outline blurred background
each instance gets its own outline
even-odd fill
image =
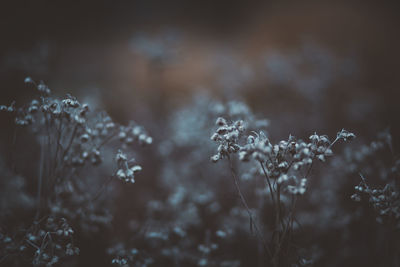
[[[221,98],[243,97],[253,109],[278,122],[282,132],[302,130],[303,125],[311,123],[317,130],[357,125],[364,131],[374,131],[390,125],[399,134],[397,120],[398,108],[397,102],[399,79],[399,49],[398,18],[399,6],[393,2],[381,1],[309,1],[301,3],[256,1],[244,3],[240,1],[147,1],[86,1],[81,3],[42,1],[22,1],[4,3],[1,9],[1,54],[0,77],[2,82],[1,99],[8,100],[25,93],[22,81],[28,75],[35,79],[46,81],[51,88],[59,93],[70,92],[96,99],[113,114],[124,119],[136,116],[140,113],[162,113],[186,101],[189,96],[203,89]],[[298,125],[291,125],[293,114],[304,117]],[[318,121],[313,121],[318,114],[325,118]]]
[[[171,191],[153,183],[166,180],[165,168],[173,165],[161,157],[170,153],[170,144],[165,141],[183,134],[177,129],[187,129],[180,124],[180,114],[196,114],[211,100],[224,101],[243,100],[258,116],[269,120],[268,134],[276,141],[284,139],[290,134],[304,138],[315,131],[335,136],[337,131],[343,128],[353,131],[360,141],[370,142],[381,130],[389,129],[393,137],[393,146],[398,152],[400,131],[399,115],[400,55],[399,15],[400,7],[395,1],[208,1],[164,1],[160,0],[133,1],[8,1],[0,6],[0,104],[7,104],[14,100],[22,104],[34,94],[23,82],[28,75],[35,80],[42,80],[59,96],[71,93],[92,106],[106,110],[118,122],[125,123],[132,119],[145,127],[154,138],[155,148],[146,152],[143,157],[144,175],[137,181],[136,188],[121,189],[114,225],[122,233],[127,221],[134,217],[139,223],[146,215],[140,207],[158,196],[166,199]],[[3,128],[0,134],[2,151],[9,151],[12,126]],[[83,250],[84,259],[82,266],[93,261],[97,251]],[[206,141],[212,128],[212,123],[205,134]],[[176,155],[172,160],[185,160]],[[189,178],[181,174],[187,184]],[[203,155],[206,161],[210,155]]]

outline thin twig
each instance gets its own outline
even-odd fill
[[[229,165],[232,177],[239,196],[243,206],[244,206],[253,225],[255,229],[257,235],[263,244],[264,248],[270,257],[272,255],[268,247],[266,242],[261,233],[255,221],[251,211],[244,196],[241,191],[237,177],[231,161],[230,157],[228,156]]]
[[[275,207],[275,202],[273,190],[271,185],[270,180],[266,171],[264,167],[262,162],[260,161],[259,161],[262,168],[263,172],[265,176],[270,190],[272,202]]]
[[[113,179],[115,175],[112,175],[106,182],[102,184],[102,185],[99,189],[95,195],[92,199],[91,201],[95,201],[98,198],[108,185]]]
[[[62,161],[68,152],[72,144],[76,134],[78,128],[78,124],[76,124],[71,135],[71,137],[67,146],[63,152],[62,156],[62,160],[61,158]]]
[[[37,211],[35,216],[35,220],[37,220],[38,219],[40,215],[41,203],[41,197],[43,180],[43,176],[44,160],[44,146],[43,142],[44,142],[42,138],[40,138],[40,161],[38,183],[37,202]]]

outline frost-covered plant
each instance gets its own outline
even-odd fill
[[[210,158],[214,163],[224,158],[228,159],[230,171],[241,202],[248,214],[250,221],[250,228],[255,230],[273,266],[280,266],[289,264],[292,259],[288,256],[291,250],[291,242],[297,196],[305,194],[306,190],[307,180],[314,162],[318,160],[323,162],[333,154],[331,148],[339,139],[346,141],[355,138],[354,134],[344,130],[340,131],[332,143],[327,136],[314,134],[309,137],[309,142],[299,140],[290,135],[288,139],[272,144],[266,134],[253,132],[246,135],[243,120],[229,121],[221,117],[216,120],[217,129],[210,139],[218,144],[217,154]],[[238,154],[241,161],[251,161],[259,164],[268,186],[268,193],[271,198],[271,202],[275,208],[274,213],[275,221],[269,241],[265,240],[264,235],[253,214],[241,189],[232,158],[233,154]],[[284,201],[283,197],[286,193],[292,201]]]
[[[376,260],[376,264],[383,266],[394,266],[398,265],[400,259],[399,254],[400,205],[400,161],[396,155],[392,143],[392,137],[389,131],[386,130],[378,134],[377,138],[368,145],[362,145],[356,149],[344,151],[344,161],[341,165],[345,166],[344,170],[347,175],[352,178],[357,177],[358,183],[354,187],[354,181],[352,185],[354,189],[350,197],[355,203],[355,215],[352,219],[353,223],[357,224],[361,231],[367,231],[374,243],[368,244],[370,251],[377,251],[377,253],[385,253],[385,257]]]
[[[372,207],[376,210],[377,214],[376,220],[380,223],[388,222],[394,224],[396,228],[400,229],[400,190],[394,185],[388,183],[382,188],[376,187],[371,187],[367,182],[366,177],[365,179],[361,173],[360,175],[361,179],[359,185],[355,186],[355,192],[351,197],[352,200],[359,202],[364,198],[368,199],[368,201]]]
[[[49,87],[42,82],[37,83],[28,77],[24,82],[35,87],[40,94],[27,105],[16,109],[14,101],[10,106],[0,106],[0,110],[10,113],[14,116],[17,127],[24,127],[29,129],[35,136],[39,150],[39,157],[37,163],[38,173],[32,177],[36,184],[35,191],[35,209],[33,218],[26,218],[33,221],[34,230],[46,217],[65,218],[85,232],[96,232],[103,226],[110,224],[113,215],[108,208],[110,202],[104,193],[108,184],[113,178],[117,178],[125,182],[134,183],[137,173],[142,169],[133,159],[130,147],[135,143],[142,145],[148,145],[152,143],[152,139],[141,125],[131,122],[126,126],[117,124],[104,112],[92,112],[87,104],[81,103],[74,97],[70,95],[60,99],[52,96]],[[34,265],[42,265],[44,260],[48,260],[47,265],[55,263],[62,257],[55,258],[48,253],[41,252],[45,247],[53,250],[54,232],[51,228],[38,231],[43,234],[40,244],[28,239],[32,247],[37,246],[39,251],[32,261]],[[68,243],[65,255],[69,256],[75,255],[77,250],[73,248],[72,243]],[[104,161],[105,168],[115,170],[108,173],[109,181],[104,181],[104,171],[101,166]],[[8,258],[8,253],[2,250],[1,257]],[[22,238],[19,243],[25,242]]]
[[[46,219],[44,218],[40,221],[35,222],[27,229],[21,229],[12,236],[2,233],[0,233],[0,244],[2,255],[1,261],[8,262],[8,258],[14,258],[14,264],[25,264],[25,261],[31,262],[33,266],[49,266],[58,265],[62,261],[69,257],[76,255],[79,255],[80,250],[74,245],[73,234],[75,233],[65,218],[62,218],[56,221],[53,217],[49,217]]]
[[[345,151],[345,160],[347,168],[346,171],[352,175],[359,171],[360,183],[354,187],[355,192],[350,198],[358,203],[363,199],[367,199],[370,204],[377,212],[376,220],[381,224],[388,219],[398,228],[400,227],[400,190],[398,181],[400,176],[400,160],[393,155],[392,137],[387,130],[380,133],[376,141],[372,141],[369,145],[364,145],[357,149],[350,151]],[[368,174],[369,180],[365,177],[364,173]]]
[[[133,162],[134,164],[134,160],[129,161],[127,155],[125,154],[120,150],[119,150],[116,156],[116,160],[118,164],[119,169],[118,169],[116,174],[117,178],[126,182],[136,183],[135,182],[135,174],[142,170],[142,167],[139,165],[132,165]]]

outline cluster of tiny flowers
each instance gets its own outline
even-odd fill
[[[44,223],[36,223],[29,229],[21,237],[13,239],[6,235],[0,234],[0,243],[7,245],[2,248],[2,252],[6,253],[6,255],[24,256],[33,253],[33,257],[32,264],[35,266],[52,266],[59,263],[61,259],[71,256],[79,255],[79,249],[73,245],[72,238],[74,232],[68,223],[64,218],[56,221],[53,217],[49,217]]]
[[[354,173],[358,170],[362,169],[363,173],[368,175],[371,179],[368,183],[364,176],[360,174],[361,180],[359,184],[354,187],[355,192],[351,197],[352,201],[360,202],[363,200],[368,200],[369,204],[376,212],[376,220],[380,223],[394,222],[397,228],[400,228],[400,190],[397,182],[400,175],[400,160],[393,157],[392,138],[388,130],[378,133],[378,138],[367,145],[362,145],[358,150],[349,150],[345,151],[345,161],[347,168],[345,169],[347,172]],[[378,184],[378,186],[371,186],[371,184]]]
[[[337,135],[336,139],[331,143],[327,136],[314,134],[309,137],[309,142],[305,142],[290,135],[288,139],[280,141],[276,144],[272,144],[264,132],[257,133],[255,132],[247,136],[247,142],[243,145],[239,144],[240,138],[244,136],[244,121],[238,121],[228,125],[225,119],[219,117],[216,122],[219,127],[216,132],[212,135],[211,139],[219,144],[218,153],[211,158],[214,163],[232,153],[238,152],[240,161],[248,161],[252,160],[261,163],[269,179],[275,179],[278,184],[285,184],[288,192],[292,194],[305,194],[307,179],[304,177],[299,179],[296,173],[305,168],[310,168],[314,160],[324,161],[333,154],[331,148],[334,143],[341,139],[345,141],[350,140],[355,137],[355,135],[343,129]]]
[[[10,113],[15,111],[15,101],[13,102],[8,106],[4,105],[0,105],[0,111],[5,112],[10,112]]]
[[[279,178],[278,175],[283,172],[287,172],[292,165],[295,170],[297,170],[312,163],[314,159],[318,159],[321,161],[325,161],[326,157],[331,156],[333,151],[330,148],[330,142],[326,136],[319,136],[316,134],[311,135],[309,144],[292,136],[289,136],[288,140],[282,140],[277,144],[273,145],[262,131],[260,134],[256,134],[256,136],[250,135],[247,139],[247,144],[240,149],[239,156],[240,160],[245,161],[252,159],[265,163],[266,163],[267,169],[271,178]]]
[[[249,136],[247,143],[240,151],[239,158],[244,161],[251,159],[258,161],[265,167],[265,171],[269,178],[276,179],[278,184],[285,184],[288,192],[292,194],[304,194],[306,190],[307,178],[305,177],[299,178],[300,174],[300,170],[307,168],[307,175],[311,168],[313,161],[318,160],[324,162],[326,158],[333,155],[331,148],[334,143],[339,139],[348,140],[355,135],[343,130],[341,130],[334,141],[330,142],[327,136],[314,134],[309,137],[309,142],[305,142],[301,140],[297,140],[294,136],[289,136],[288,140],[283,140],[273,146],[265,134],[261,133],[255,136]]]
[[[154,259],[140,252],[138,249],[135,248],[127,249],[123,243],[118,243],[114,245],[114,246],[107,249],[107,254],[111,255],[113,257],[111,261],[112,265],[123,266],[129,266],[146,267],[154,263]]]
[[[43,82],[37,83],[30,78],[26,78],[25,82],[35,87],[40,95],[24,106],[15,109],[15,102],[8,106],[0,106],[0,111],[14,113],[16,126],[27,126],[30,131],[34,133],[43,154],[43,158],[40,162],[44,171],[40,180],[47,192],[40,195],[43,205],[40,211],[48,211],[50,216],[59,218],[64,217],[74,221],[74,225],[79,225],[83,231],[97,231],[103,226],[109,224],[112,218],[111,213],[104,204],[104,199],[97,198],[102,192],[103,187],[95,185],[88,189],[89,182],[96,183],[101,181],[94,175],[88,175],[87,181],[82,181],[80,175],[88,164],[98,167],[104,160],[112,160],[112,156],[107,155],[110,147],[117,152],[116,159],[117,168],[114,176],[124,181],[134,183],[136,175],[142,168],[126,158],[126,154],[122,152],[130,144],[150,145],[153,141],[142,126],[132,122],[125,126],[117,124],[104,112],[92,112],[87,104],[81,103],[74,97],[68,94],[62,98],[53,97],[49,88]],[[0,258],[3,258],[3,251],[20,251],[20,243],[25,244],[21,249],[27,256],[34,255],[34,265],[52,265],[60,261],[62,257],[76,255],[80,251],[72,243],[73,230],[64,219],[55,224],[50,217],[46,224],[46,228],[39,230],[39,224],[34,224],[29,231],[29,237],[21,238],[28,240],[26,245],[20,238],[10,241],[6,238],[6,246],[11,249],[1,249]],[[118,149],[113,149],[115,143]]]
[[[61,218],[59,222],[59,226],[56,232],[56,234],[60,236],[62,235],[66,237],[71,236],[74,232],[72,228],[70,226],[65,218]],[[49,225],[52,220],[53,222],[53,219],[49,219],[51,220],[48,220]]]
[[[337,139],[343,139],[345,141],[354,139],[356,137],[355,134],[348,131],[344,129],[341,130],[341,131],[337,133]]]
[[[134,160],[128,160],[128,159],[127,155],[120,150],[119,150],[116,156],[116,160],[118,165],[118,169],[116,173],[117,178],[126,182],[135,183],[135,174],[143,169],[140,165],[131,164],[134,163]]]
[[[351,196],[351,199],[357,202],[360,202],[364,196],[368,198],[369,202],[372,206],[377,212],[377,216],[376,218],[377,222],[382,223],[384,222],[386,218],[394,220],[397,228],[400,228],[400,195],[399,191],[394,186],[390,184],[386,184],[383,189],[375,188],[371,188],[367,183],[365,178],[361,174],[361,182],[354,188],[356,192]]]
[[[36,244],[38,248],[35,253],[35,257],[33,263],[35,265],[40,265],[46,262],[46,266],[50,266],[58,262],[60,258],[71,256],[78,255],[80,251],[79,248],[74,246],[72,241],[74,232],[70,226],[65,218],[62,218],[56,222],[53,217],[49,217],[46,222],[45,230],[39,230],[36,235],[28,234],[27,237],[30,242],[29,244],[32,245]],[[43,244],[48,244],[44,247]]]
[[[41,96],[39,100],[36,99],[32,100],[26,108],[20,108],[16,109],[17,114],[16,123],[18,125],[25,126],[33,124],[34,122],[38,120],[43,123],[50,123],[49,121],[53,119],[65,119],[69,122],[74,122],[82,126],[86,121],[86,116],[89,109],[88,104],[80,104],[75,98],[68,94],[63,100],[56,99],[49,96]],[[34,116],[41,111],[45,118],[41,117],[42,116]]]
[[[96,114],[90,114],[88,104],[82,104],[74,97],[68,94],[61,100],[50,96],[50,89],[42,82],[37,85],[29,76],[24,82],[35,85],[37,90],[42,94],[39,100],[35,99],[31,101],[27,107],[17,109],[16,124],[23,126],[30,125],[32,130],[37,134],[50,135],[48,139],[55,143],[55,146],[60,146],[56,150],[56,155],[52,155],[53,160],[60,160],[66,165],[71,165],[75,167],[84,166],[87,161],[96,166],[102,162],[101,147],[116,137],[122,142],[122,147],[124,148],[135,141],[142,145],[150,145],[153,141],[144,128],[132,121],[126,126],[116,124],[104,111]],[[11,112],[15,110],[14,103],[8,107],[2,105],[0,109]],[[132,170],[126,170],[126,179],[130,179]],[[118,171],[122,179],[123,170]],[[134,167],[134,172],[140,171],[137,167]]]
[[[30,77],[26,77],[24,81],[24,82],[28,84],[32,84],[36,85],[38,90],[44,95],[48,95],[52,92],[51,91],[47,85],[42,81],[38,84]]]
[[[224,118],[220,117],[216,120],[216,124],[218,127],[215,133],[211,136],[211,140],[219,144],[217,154],[211,157],[212,162],[216,162],[225,157],[229,157],[229,154],[238,152],[240,148],[239,140],[244,131],[245,131],[244,122],[241,120],[236,121],[229,125]]]

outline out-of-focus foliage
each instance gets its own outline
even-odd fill
[[[1,9],[0,92],[0,266],[337,266],[400,266],[399,233],[400,216],[398,95],[399,77],[396,72],[399,60],[398,7],[385,2],[373,3],[315,1],[299,3],[261,1],[247,4],[231,1],[137,1],[61,3],[49,3],[38,0],[27,5],[11,2]],[[28,75],[47,82],[36,82]]]
[[[363,223],[376,230],[370,234],[376,238],[387,237],[387,258],[375,260],[376,264],[396,264],[398,243],[392,237],[398,233],[399,220],[398,160],[393,160],[392,136],[387,131],[380,134],[378,140],[358,148],[349,146],[331,160],[334,145],[340,140],[347,141],[355,138],[354,134],[342,129],[332,142],[327,135],[312,134],[304,141],[291,135],[286,139],[276,142],[269,132],[273,127],[269,121],[254,114],[243,101],[216,101],[205,93],[199,94],[189,103],[169,114],[161,126],[163,134],[155,143],[151,153],[142,157],[144,166],[150,166],[158,160],[157,178],[150,188],[160,194],[148,198],[139,209],[131,202],[128,209],[139,213],[123,223],[122,233],[111,234],[118,215],[119,193],[123,193],[112,180],[121,180],[140,187],[135,178],[142,169],[133,158],[134,152],[131,148],[134,144],[149,145],[154,141],[142,127],[131,121],[127,126],[119,125],[103,112],[93,113],[86,104],[69,95],[61,99],[51,96],[51,91],[42,81],[38,84],[27,77],[25,83],[39,92],[39,96],[20,109],[15,102],[0,107],[4,114],[14,118],[17,129],[30,136],[38,151],[32,162],[33,173],[18,172],[22,166],[20,161],[36,154],[10,157],[11,168],[3,164],[3,179],[1,240],[2,262],[10,265],[31,264],[37,266],[68,265],[80,263],[80,240],[96,238],[101,232],[107,232],[110,238],[103,242],[103,254],[111,264],[122,266],[178,266],[244,266],[256,264],[278,266],[317,266],[331,261],[332,252],[324,241],[327,231],[347,231],[334,244],[345,249],[359,238],[360,230],[346,230]],[[348,264],[348,256],[342,254],[332,264]],[[15,133],[13,153],[18,153],[19,136]],[[354,178],[359,175],[362,179],[357,186]],[[367,180],[366,175],[376,177],[373,181]],[[364,206],[355,206],[352,201],[360,202]],[[319,162],[326,163],[323,169]],[[351,194],[352,186],[356,192]]]

